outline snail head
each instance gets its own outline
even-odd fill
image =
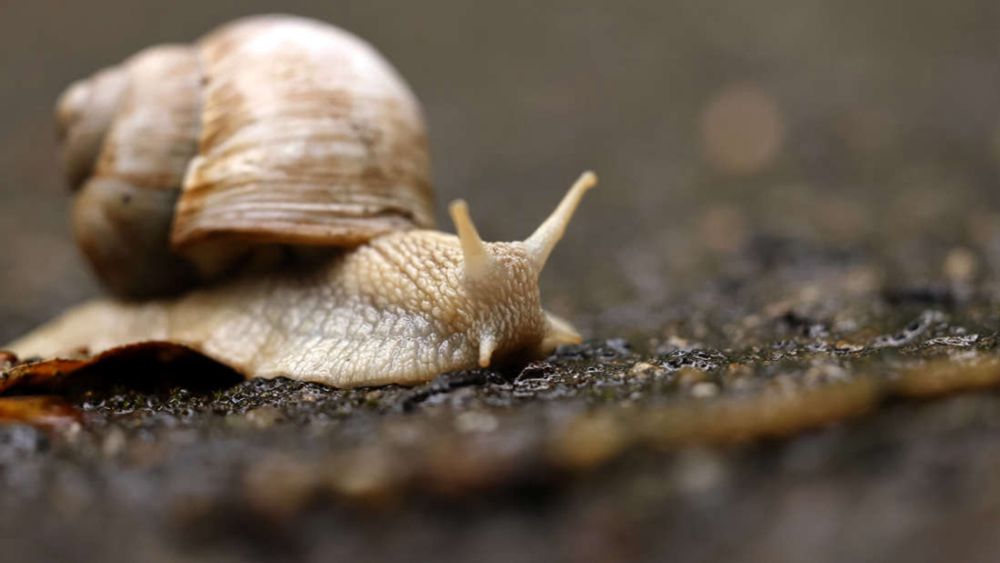
[[[526,240],[511,242],[486,242],[482,240],[471,218],[466,202],[458,199],[449,206],[450,215],[455,225],[462,253],[462,272],[465,289],[474,306],[479,347],[479,366],[488,367],[494,355],[526,354],[536,356],[548,354],[558,345],[580,343],[580,336],[569,323],[543,310],[538,289],[538,279],[551,253],[563,235],[585,193],[597,184],[597,176],[588,170],[575,182],[549,217]],[[519,319],[520,339],[507,334],[511,318]],[[498,350],[499,342],[504,342],[507,350]],[[535,330],[524,331],[524,326],[534,326]]]

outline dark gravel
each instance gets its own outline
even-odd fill
[[[9,530],[6,549],[24,559],[126,560],[141,552],[149,558],[303,560],[351,557],[372,560],[612,560],[675,557],[687,560],[930,560],[944,552],[987,558],[993,546],[991,520],[1000,497],[1000,448],[992,437],[1000,426],[1000,367],[996,353],[999,318],[995,295],[978,285],[954,285],[928,299],[922,290],[875,287],[856,292],[843,282],[860,264],[797,259],[791,253],[778,264],[710,293],[714,307],[655,338],[597,340],[559,350],[553,357],[507,373],[481,370],[444,375],[426,385],[339,390],[282,379],[233,382],[226,372],[201,363],[151,366],[140,358],[87,373],[61,393],[83,413],[81,421],[45,431],[15,424],[0,427],[0,529]],[[826,286],[804,292],[798,279],[822,268]],[[799,296],[772,302],[759,296]]]

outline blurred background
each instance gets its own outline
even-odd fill
[[[749,251],[792,243],[804,253],[838,251],[874,258],[867,283],[919,282],[963,275],[991,279],[1000,265],[1000,3],[984,0],[927,1],[767,0],[756,2],[471,2],[441,0],[419,2],[359,1],[214,2],[185,0],[144,4],[122,0],[63,2],[13,0],[0,3],[0,77],[4,86],[0,118],[0,233],[5,257],[0,275],[0,343],[72,304],[100,292],[71,242],[67,221],[69,197],[57,162],[52,107],[63,87],[152,43],[190,41],[221,23],[242,15],[280,10],[330,21],[371,41],[398,67],[423,102],[429,124],[440,215],[450,199],[465,197],[486,239],[521,239],[539,223],[582,169],[595,169],[601,178],[544,275],[544,297],[551,307],[601,336],[635,326],[706,282],[728,276]]]

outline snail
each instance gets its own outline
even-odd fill
[[[64,159],[69,181],[77,191],[72,214],[74,231],[81,249],[114,296],[81,305],[6,347],[22,357],[112,353],[134,343],[161,342],[186,347],[253,377],[287,377],[341,387],[426,381],[444,372],[543,357],[560,345],[581,341],[575,328],[542,308],[537,278],[586,191],[597,183],[594,173],[584,173],[540,227],[523,242],[483,242],[462,200],[448,206],[457,236],[434,230],[427,141],[419,103],[393,68],[368,43],[331,25],[292,16],[255,16],[226,24],[193,44],[153,47],[68,89],[56,106],[65,145]]]

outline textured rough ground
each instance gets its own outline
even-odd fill
[[[713,561],[932,559],[961,552],[963,560],[989,560],[1000,492],[1000,448],[993,437],[1000,427],[1000,362],[996,353],[999,315],[993,293],[962,281],[910,288],[857,286],[848,280],[867,267],[863,258],[794,252],[795,244],[776,250],[776,265],[691,296],[702,314],[664,311],[663,335],[645,340],[610,339],[562,349],[553,357],[510,373],[483,371],[448,374],[425,386],[338,390],[286,380],[237,382],[209,364],[183,363],[152,370],[138,359],[88,374],[62,392],[83,416],[42,429],[17,424],[0,427],[0,522],[6,549],[27,558],[129,559],[138,550],[154,559],[187,558],[324,559],[337,555],[385,560],[436,559],[614,560],[664,557]]]
[[[282,381],[206,385],[206,365],[118,366],[116,384],[94,376],[61,403],[19,403],[21,409],[49,408],[49,430],[16,424],[0,425],[0,560],[160,560],[460,560],[613,561],[625,559],[715,561],[996,561],[1000,512],[1000,406],[994,365],[1000,316],[1000,168],[998,158],[997,2],[988,0],[862,2],[773,0],[749,3],[601,2],[490,3],[301,0],[286,9],[335,21],[376,43],[409,79],[426,107],[439,200],[467,198],[485,239],[519,239],[531,232],[579,169],[593,167],[603,179],[554,256],[543,280],[543,303],[594,340],[521,371],[453,374],[418,388],[336,390]],[[7,341],[97,290],[69,240],[66,196],[55,158],[50,106],[66,84],[153,42],[189,40],[236,14],[230,5],[182,0],[137,8],[124,0],[51,4],[41,0],[0,5],[0,78],[12,85],[0,114],[0,341]],[[244,0],[241,11],[274,9],[270,2]]]

